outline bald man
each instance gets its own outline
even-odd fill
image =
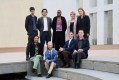
[[[58,57],[58,53],[54,48],[53,50],[53,45],[51,41],[49,42],[48,43],[48,49],[45,53],[45,66],[48,72],[47,76],[46,77],[46,78],[50,78],[52,76],[52,72],[53,70],[56,66],[57,61]]]

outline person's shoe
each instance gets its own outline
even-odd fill
[[[32,69],[32,72],[35,73],[36,69]]]
[[[68,64],[63,67],[65,68],[69,68],[71,66],[69,65]]]
[[[52,78],[53,74],[52,72],[50,76],[51,76]]]
[[[78,62],[76,65],[77,70],[79,67],[80,69],[80,64]]]
[[[52,76],[48,73],[46,77],[46,78],[50,78]]]
[[[38,74],[38,77],[42,77],[42,74]]]

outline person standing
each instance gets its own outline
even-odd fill
[[[53,37],[52,42],[53,40],[53,45],[57,51],[58,50],[59,50],[60,47],[64,47],[63,46],[65,42],[65,32],[67,28],[67,24],[66,19],[62,16],[60,15],[62,14],[61,10],[58,10],[57,12],[57,16],[53,18],[52,26],[53,32]]]
[[[29,48],[30,52],[30,61],[34,62],[33,63],[33,71],[32,69],[33,72],[37,71],[37,73],[38,77],[42,77],[41,70],[41,63],[40,63],[42,59],[43,61],[43,47],[41,43],[39,43],[39,36],[35,36],[34,39],[34,43],[30,44]]]
[[[48,72],[47,76],[46,77],[46,78],[50,78],[52,76],[52,72],[53,70],[56,66],[56,65],[58,58],[58,54],[56,50],[54,48],[53,50],[53,45],[51,41],[49,41],[48,44],[48,49],[45,53],[45,66]]]
[[[38,24],[37,25],[40,32],[40,40],[42,45],[44,45],[46,41],[47,44],[50,40],[51,42],[51,33],[52,19],[49,17],[47,17],[48,12],[47,9],[42,9],[41,14],[42,12],[42,18],[41,16],[38,20]]]
[[[30,7],[29,11],[30,9],[30,15],[27,16],[25,22],[25,28],[27,32],[28,37],[28,41],[26,51],[26,60],[29,60],[29,56],[28,58],[29,54],[29,45],[34,42],[33,41],[34,36],[38,35],[37,28],[36,24],[37,26],[37,17],[33,14],[35,14],[35,8],[34,7]]]
[[[79,8],[78,11],[80,16],[77,17],[77,22],[76,29],[76,33],[77,35],[79,30],[83,30],[84,32],[84,38],[88,38],[90,34],[90,19],[88,15],[85,15],[85,12],[83,8]]]
[[[74,64],[74,68],[80,68],[81,59],[85,59],[88,58],[88,51],[90,47],[89,40],[86,38],[84,38],[84,31],[83,30],[79,30],[78,35],[78,40],[77,38],[76,42],[73,54],[72,55],[73,62]]]
[[[75,40],[77,36],[76,35],[76,13],[72,11],[70,14],[71,19],[68,21],[68,23],[67,34],[69,34],[69,32],[73,32],[74,34],[74,38]]]

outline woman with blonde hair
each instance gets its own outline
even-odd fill
[[[74,34],[74,39],[76,39],[76,14],[73,10],[70,14],[71,19],[68,21],[68,22],[67,35],[69,32],[73,32]]]

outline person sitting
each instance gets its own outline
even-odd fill
[[[64,46],[59,49],[59,57],[61,60],[63,64],[62,67],[66,68],[70,67],[70,60],[74,49],[75,43],[75,39],[72,37],[74,37],[73,32],[69,32],[68,34],[69,36],[69,40],[66,41]]]
[[[85,59],[88,58],[88,51],[90,47],[89,40],[84,38],[83,35],[84,37],[84,31],[83,30],[79,30],[78,35],[78,40],[77,38],[76,42],[73,54],[72,55],[73,60],[74,64],[74,68],[80,68],[81,59]]]
[[[37,42],[39,41],[39,36],[35,36],[34,39],[34,43],[30,44],[29,48],[30,52],[30,61],[34,62],[33,63],[33,68],[32,72],[33,72],[37,71],[38,77],[42,77],[41,70],[41,65],[40,61],[42,60],[43,54],[43,45],[42,47],[41,43]],[[29,55],[28,54],[28,56],[29,56]]]
[[[54,49],[53,48],[53,44],[50,40],[48,43],[48,49],[45,53],[45,66],[48,72],[47,76],[46,77],[46,78],[50,78],[52,76],[52,72],[53,70],[56,66],[57,61],[58,57],[58,52]]]

